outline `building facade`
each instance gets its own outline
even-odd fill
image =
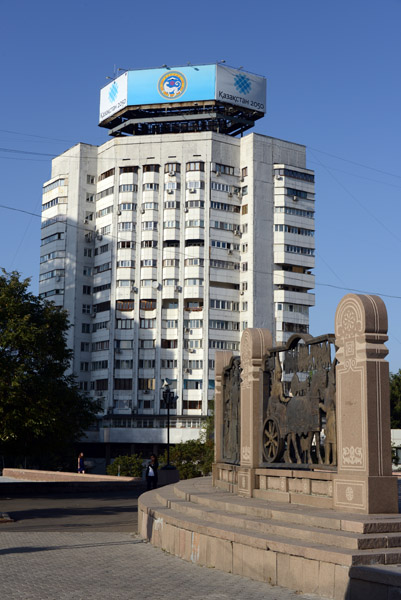
[[[115,454],[125,445],[157,452],[166,441],[166,407],[163,401],[162,384],[167,377],[177,400],[171,412],[171,443],[198,437],[202,420],[206,417],[214,392],[214,351],[224,349],[239,352],[241,332],[248,327],[270,328],[277,344],[285,341],[294,333],[308,333],[310,307],[314,305],[314,216],[314,175],[306,166],[306,147],[254,133],[237,137],[223,128],[205,108],[208,118],[191,127],[186,106],[185,125],[174,132],[167,118],[157,131],[124,131],[129,135],[115,136],[100,147],[80,143],[53,160],[51,178],[43,187],[40,295],[67,309],[71,324],[68,342],[74,353],[72,368],[82,390],[103,401],[97,429],[88,433],[88,443],[104,444]],[[148,114],[134,124],[151,123]],[[113,116],[109,127],[117,127]]]

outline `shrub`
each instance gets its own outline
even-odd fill
[[[122,476],[137,477],[142,477],[143,463],[142,455],[134,454],[130,456],[126,455],[116,457],[112,464],[107,467],[107,474],[115,476],[119,474]]]

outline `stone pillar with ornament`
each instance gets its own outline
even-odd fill
[[[262,364],[263,358],[272,345],[272,336],[269,330],[256,328],[244,330],[241,340],[241,432],[240,467],[238,471],[238,494],[247,497],[252,497],[255,484],[255,469],[260,466],[262,454],[262,433],[263,421]]]
[[[333,480],[334,509],[343,511],[366,514],[383,513],[398,513],[397,477],[392,476],[391,457],[389,381],[389,366],[385,358],[388,352],[385,343],[387,339],[387,312],[384,304],[379,296],[347,294],[339,304],[335,315],[336,356],[338,363],[336,367],[336,400],[338,471]]]
[[[223,462],[223,424],[224,416],[223,379],[223,371],[228,366],[233,355],[232,351],[217,351],[215,355],[215,400],[214,405],[215,447],[213,473],[213,482],[215,482],[216,476],[216,463]]]

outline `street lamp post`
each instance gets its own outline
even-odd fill
[[[173,391],[170,391],[170,381],[167,377],[164,381],[162,386],[163,390],[163,398],[164,402],[167,407],[167,463],[166,468],[168,469],[175,468],[170,466],[170,407],[175,398],[175,395]]]

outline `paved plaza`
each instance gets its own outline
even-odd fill
[[[312,595],[302,595],[237,576],[197,566],[173,557],[130,534],[122,532],[27,532],[7,531],[7,525],[3,525],[0,534],[0,598],[10,600],[129,600],[133,599],[188,600],[227,600],[233,598],[255,600],[296,600],[318,598]]]
[[[0,600],[6,600],[203,600],[243,600],[287,600],[318,599],[313,595],[300,595],[287,590],[186,562],[150,545],[137,537],[137,497],[142,490],[107,493],[102,492],[46,495],[32,497],[0,496],[0,512],[7,512],[16,522],[0,524]]]

